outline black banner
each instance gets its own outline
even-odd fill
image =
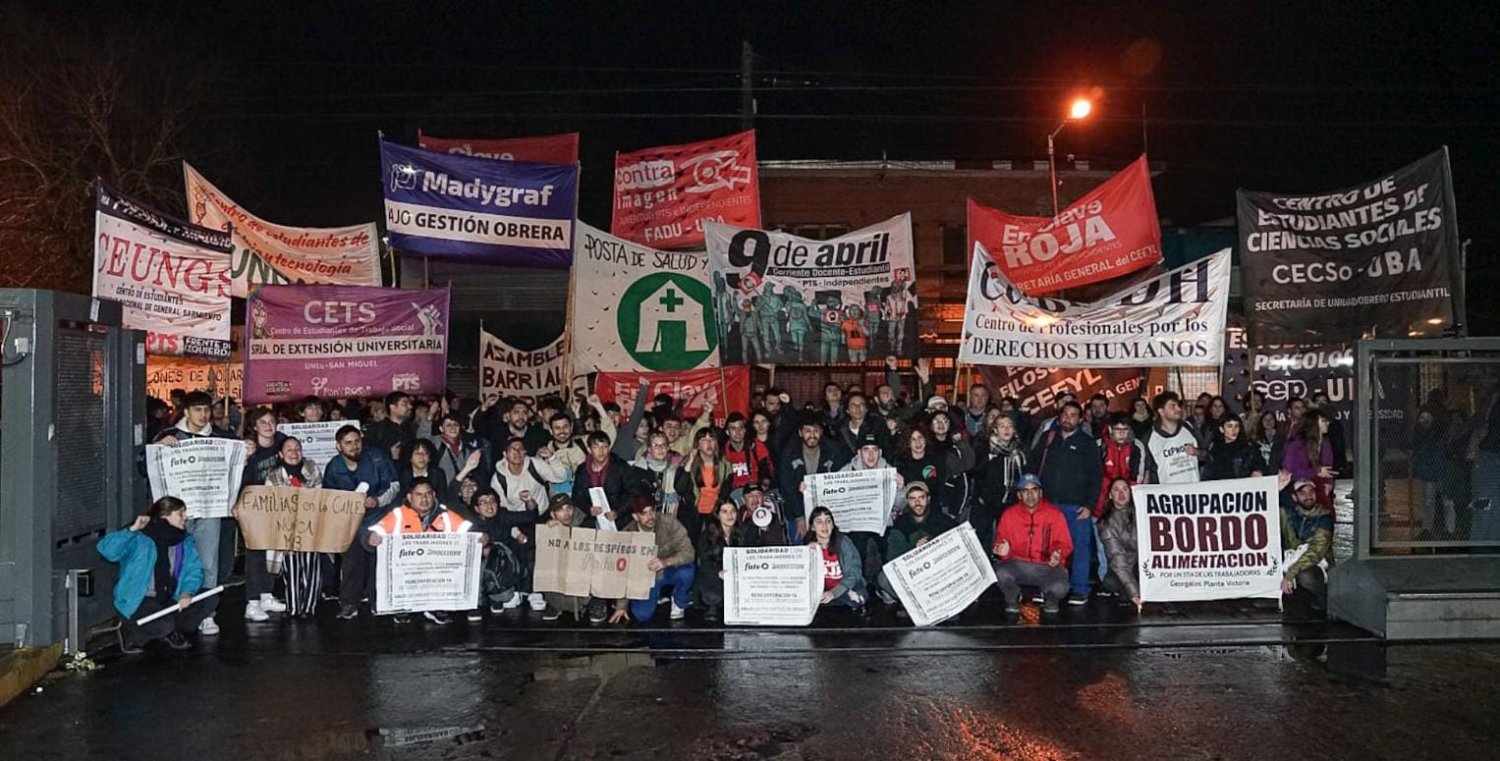
[[[1007,397],[1018,398],[1020,410],[1032,419],[1038,421],[1056,414],[1056,397],[1070,391],[1084,408],[1095,393],[1102,393],[1109,398],[1111,411],[1130,411],[1132,399],[1143,394],[1146,371],[1140,368],[1102,368],[1098,369],[973,366],[972,370],[977,372],[989,388],[994,401]]]
[[[1436,335],[1453,326],[1455,289],[1460,288],[1460,249],[1447,148],[1371,182],[1337,191],[1307,196],[1238,191],[1238,222],[1251,345],[1319,345],[1354,342],[1369,333],[1386,338]]]
[[[1246,343],[1244,329],[1235,327],[1227,331],[1222,395],[1240,400],[1239,409],[1248,408],[1248,389],[1258,390],[1266,395],[1264,410],[1275,413],[1279,422],[1284,424],[1288,421],[1287,402],[1293,398],[1307,400],[1320,390],[1328,395],[1328,405],[1322,409],[1331,419],[1341,422],[1344,452],[1352,452],[1355,433],[1355,393],[1354,346],[1350,344],[1335,344],[1320,346],[1278,346],[1249,348]]]

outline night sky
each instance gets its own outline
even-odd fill
[[[381,213],[375,133],[412,143],[418,127],[439,136],[485,137],[582,132],[582,218],[607,225],[612,152],[738,131],[740,41],[753,45],[761,159],[1044,159],[1046,137],[1073,92],[1098,92],[1097,118],[1059,137],[1059,152],[1121,165],[1149,145],[1151,158],[1168,166],[1156,185],[1160,215],[1174,224],[1192,225],[1233,216],[1235,187],[1307,193],[1356,184],[1446,145],[1451,146],[1461,235],[1470,239],[1470,308],[1480,333],[1500,325],[1490,253],[1500,239],[1500,223],[1485,211],[1500,201],[1495,177],[1500,170],[1500,61],[1495,4],[1291,3],[989,3],[932,11],[926,3],[754,4],[655,4],[377,3],[311,8],[264,4],[130,8],[115,3],[90,10],[38,10],[44,18],[78,36],[133,34],[209,82],[209,97],[192,111],[189,159],[226,192],[271,221],[330,226],[372,220]]]

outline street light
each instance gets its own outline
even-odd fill
[[[1068,116],[1049,135],[1047,141],[1050,180],[1054,213],[1053,218],[1055,222],[1060,213],[1058,197],[1058,184],[1055,161],[1055,138],[1069,122],[1082,120],[1088,117],[1092,110],[1092,104],[1088,99],[1078,98],[1073,101],[1069,109]]]

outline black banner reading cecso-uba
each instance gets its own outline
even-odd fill
[[[1380,337],[1402,337],[1452,326],[1454,317],[1453,293],[1459,270],[1459,243],[1447,148],[1366,184],[1310,196],[1238,191],[1238,221],[1251,345],[1314,345],[1354,342],[1371,330]]]

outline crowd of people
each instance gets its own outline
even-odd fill
[[[1190,405],[1171,391],[1128,401],[1097,395],[1082,402],[1064,391],[1042,420],[1022,413],[1017,398],[992,399],[988,388],[975,382],[959,405],[931,393],[929,365],[919,362],[915,387],[906,389],[892,362],[886,382],[873,389],[827,383],[819,400],[798,407],[782,388],[754,389],[751,409],[723,411],[704,403],[696,416],[684,417],[682,400],[639,392],[628,410],[593,397],[522,399],[418,399],[398,391],[378,401],[308,399],[296,404],[235,411],[197,391],[152,406],[161,413],[153,442],[169,446],[199,436],[243,439],[248,453],[243,482],[361,492],[366,510],[356,539],[340,557],[304,552],[245,553],[246,621],[312,616],[322,601],[336,602],[338,620],[367,615],[374,595],[374,548],[393,533],[479,532],[485,549],[481,608],[461,613],[473,621],[530,615],[553,621],[565,615],[596,624],[651,621],[662,607],[674,621],[696,608],[704,621],[722,620],[726,547],[808,544],[820,548],[825,574],[824,606],[849,609],[864,618],[880,607],[905,615],[881,567],[962,523],[971,524],[990,553],[1007,612],[1035,599],[1047,615],[1098,596],[1140,607],[1133,485],[1279,475],[1282,493],[1283,541],[1287,548],[1306,547],[1284,576],[1283,591],[1323,606],[1333,533],[1332,487],[1345,459],[1337,422],[1322,411],[1327,399],[1292,400],[1284,423],[1252,391],[1241,416],[1221,397],[1204,394]],[[131,652],[153,638],[181,647],[185,632],[215,635],[217,598],[192,603],[192,593],[221,583],[235,560],[233,519],[186,518],[179,500],[165,496],[132,524],[105,537],[99,551],[123,565],[114,600],[123,619],[177,605],[179,611],[142,627],[128,622],[121,630],[122,647]],[[656,541],[655,584],[646,600],[598,600],[532,589],[538,525],[586,527],[651,533]],[[802,486],[807,475],[876,468],[894,468],[898,491],[886,533],[843,532],[827,508],[807,509]],[[277,432],[278,423],[348,420],[337,432],[337,455],[325,464],[304,458],[300,441]],[[441,626],[451,616],[431,611],[424,618]]]

